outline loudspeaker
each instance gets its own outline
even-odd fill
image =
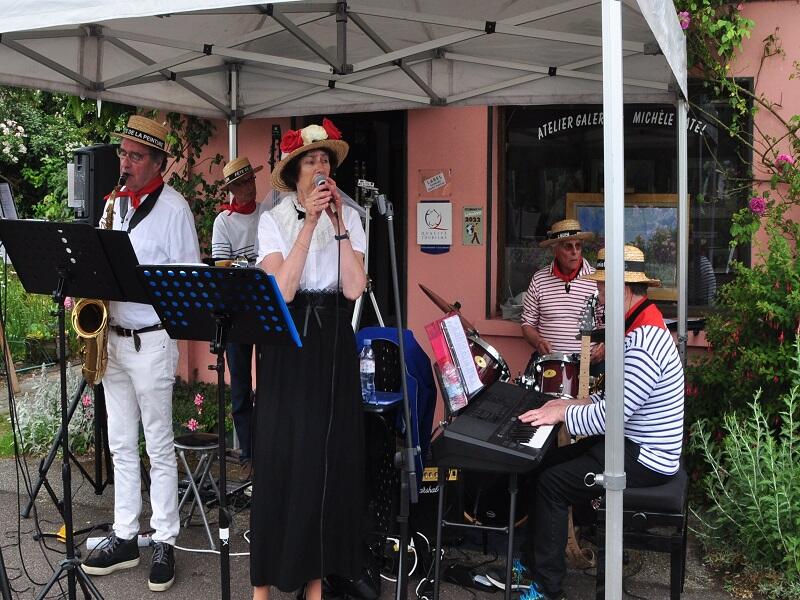
[[[104,199],[115,187],[119,179],[119,159],[116,154],[117,145],[111,144],[96,144],[88,147],[76,149],[73,155],[73,162],[68,166],[69,198],[69,206],[75,209],[76,220],[89,223],[94,226],[98,226],[105,203]]]
[[[420,488],[417,504],[411,506],[411,529],[424,535],[430,542],[431,547],[435,546],[437,524],[436,520],[438,509],[438,467],[425,467],[422,476],[422,484]],[[449,469],[445,479],[446,493],[443,517],[452,522],[463,522],[463,505],[460,481],[462,473],[457,469]],[[442,535],[449,541],[462,535],[459,530],[445,528]]]

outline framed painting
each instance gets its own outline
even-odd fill
[[[637,246],[645,253],[645,269],[648,276],[661,280],[662,288],[650,288],[648,294],[653,300],[677,301],[677,254],[678,232],[678,199],[676,194],[625,194],[625,243]],[[597,193],[566,193],[566,216],[579,221],[583,229],[594,233],[599,247],[604,246],[604,195]]]

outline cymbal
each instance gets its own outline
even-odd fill
[[[590,341],[595,342],[605,342],[605,328],[599,328],[592,330],[591,334]],[[581,336],[580,332],[575,338],[576,340],[580,340],[582,336]]]
[[[418,284],[420,288],[439,309],[446,313],[453,312],[457,313],[466,332],[469,333],[477,333],[476,328],[464,317],[460,313],[460,304],[451,304],[423,284]]]

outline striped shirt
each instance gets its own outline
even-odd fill
[[[627,333],[624,343],[624,435],[640,446],[639,463],[652,470],[668,476],[678,471],[684,432],[684,376],[683,367],[672,336],[666,328],[646,324],[635,328]],[[565,420],[568,430],[575,435],[604,435],[606,427],[606,400],[603,392],[590,396],[591,404],[567,406]],[[647,310],[658,310],[654,305]]]
[[[535,273],[532,278],[524,300],[522,318],[522,324],[534,327],[544,339],[550,343],[552,352],[581,352],[581,341],[575,338],[579,332],[580,321],[587,298],[598,292],[596,282],[580,278],[595,271],[584,258],[578,277],[570,282],[568,293],[564,281],[553,274],[553,263]],[[598,317],[603,313],[600,305],[596,313]]]
[[[251,214],[245,214],[223,210],[216,216],[213,227],[211,254],[214,259],[234,259],[240,257],[245,257],[252,262],[256,260],[257,254],[257,232],[259,219],[262,213],[268,206],[268,202],[257,203],[256,209]]]

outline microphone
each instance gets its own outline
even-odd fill
[[[327,177],[320,173],[315,175],[313,180],[315,187],[319,187],[327,182]],[[332,212],[336,216],[337,212],[334,200],[331,198],[329,205]]]

